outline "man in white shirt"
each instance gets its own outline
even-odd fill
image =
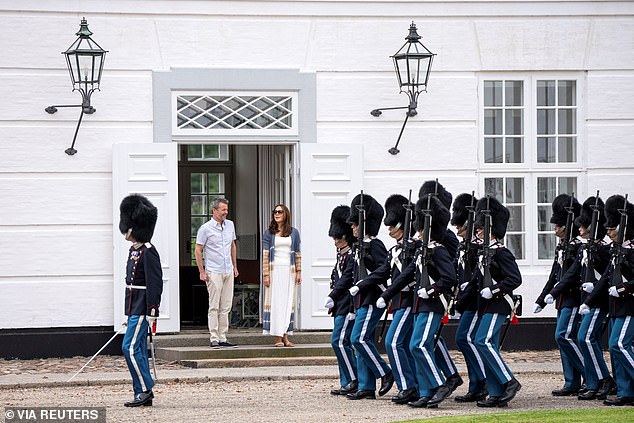
[[[209,295],[208,324],[210,333],[210,348],[231,347],[236,347],[236,345],[228,342],[226,336],[229,324],[229,314],[231,309],[234,289],[234,279],[239,274],[236,263],[236,239],[235,226],[231,220],[226,219],[228,212],[228,200],[223,198],[213,200],[211,204],[212,219],[200,227],[197,234],[195,253],[196,261],[199,271],[201,280],[206,282]],[[203,250],[204,252],[204,268],[203,265]]]

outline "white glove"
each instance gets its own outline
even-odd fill
[[[588,293],[592,293],[594,288],[594,284],[591,282],[586,282],[582,284],[582,290]]]
[[[428,299],[429,297],[429,296],[425,288],[422,288],[417,291],[418,296],[423,299]]]
[[[455,312],[453,317],[456,319],[460,319],[461,315],[461,313],[457,312]]]
[[[589,314],[591,310],[589,306],[585,304],[581,304],[581,305],[579,308],[579,312],[581,315],[585,315]]]
[[[488,286],[480,291],[481,296],[485,299],[491,299],[493,296],[491,289]]]
[[[376,302],[376,307],[380,309],[384,309],[386,307],[386,303],[383,297],[379,297]]]
[[[541,306],[540,305],[535,303],[533,309],[533,313],[539,313],[543,310]]]
[[[544,302],[547,304],[553,304],[554,300],[554,297],[550,294],[549,294],[544,298]]]
[[[617,297],[619,297],[620,296],[617,290],[617,287],[615,286],[611,286],[608,291],[610,296]]]
[[[156,325],[157,317],[155,316],[146,316],[146,318],[148,322],[149,328],[154,336],[155,333],[156,335]]]
[[[358,286],[355,285],[350,288],[349,291],[352,296],[356,296],[360,290]]]
[[[124,318],[122,322],[122,326],[127,326],[128,324],[128,316],[126,315],[124,315]]]
[[[469,284],[469,282],[465,282],[461,284],[459,288],[461,290],[459,291],[464,291],[467,287]]]
[[[354,313],[348,313],[346,316],[346,320],[350,321],[355,320],[356,316],[356,314]]]
[[[326,309],[330,309],[330,308],[334,307],[334,300],[330,297],[328,296],[325,301],[324,306]]]

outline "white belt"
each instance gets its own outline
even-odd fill
[[[130,285],[126,284],[126,288],[129,289],[142,289],[144,290],[148,288],[146,286]]]

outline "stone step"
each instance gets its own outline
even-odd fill
[[[182,362],[187,360],[220,359],[248,359],[272,357],[299,357],[322,356],[334,356],[334,351],[329,343],[323,343],[319,344],[298,344],[294,347],[275,347],[269,344],[265,345],[241,345],[236,348],[228,348],[212,349],[208,346],[162,347],[156,349],[156,358],[170,361],[177,361]]]
[[[209,346],[209,332],[205,330],[188,330],[180,333],[171,335],[165,334],[156,335],[154,339],[156,348]],[[247,330],[238,330],[230,329],[227,337],[230,342],[240,346],[251,345],[273,345],[274,341],[273,337],[269,335],[263,335],[261,331]],[[330,342],[331,332],[296,332],[288,338],[294,343],[303,345],[307,344],[321,344]]]
[[[217,359],[187,360],[180,361],[181,365],[194,368],[228,368],[251,367],[291,366],[304,366],[327,365],[337,365],[337,360],[335,356],[317,356],[295,357],[273,357],[251,358]]]

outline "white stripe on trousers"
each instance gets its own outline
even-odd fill
[[[345,335],[347,327],[350,321],[344,316],[344,323],[340,332],[338,345],[345,364],[350,376],[350,380],[356,380],[356,375],[355,375],[348,357],[347,353],[343,344],[345,340]]]
[[[475,356],[479,367],[482,373],[483,377],[487,378],[486,377],[486,373],[483,361],[473,341],[472,334],[476,324],[479,317],[477,313],[474,313],[473,318],[471,322],[468,330],[466,339],[467,339],[468,344]]]
[[[142,323],[146,317],[144,316],[139,316],[135,330],[129,349],[129,353],[131,362],[134,368],[138,378],[140,380],[142,391],[146,393],[147,389],[144,380],[134,356],[134,347],[136,343]]]
[[[444,343],[439,340],[437,344],[437,348],[439,348],[451,375],[456,374],[457,370],[449,355],[448,351],[445,347]]]
[[[634,367],[634,359],[628,351],[624,348],[623,344],[623,340],[626,334],[629,324],[631,316],[627,316],[624,321],[621,331],[619,335],[618,344],[619,348],[624,356],[632,367]]]
[[[507,382],[512,379],[506,368],[503,361],[501,357],[495,350],[491,342],[492,332],[496,322],[498,314],[492,314],[491,322],[487,332],[487,336],[485,342],[489,351],[490,351],[504,376],[507,378]]]
[[[368,311],[366,315],[360,336],[360,342],[367,353],[370,357],[373,363],[378,369],[381,377],[385,376],[385,373],[375,356],[367,344],[365,340],[365,335],[367,331],[367,327],[372,316],[372,308],[373,308],[370,304],[368,307]]]
[[[565,338],[568,342],[580,360],[582,364],[584,363],[583,356],[581,352],[573,339],[570,338],[570,335],[573,329],[574,320],[577,314],[578,308],[573,306],[571,313],[568,323],[565,335]]]
[[[429,311],[428,315],[426,325],[419,347],[421,350],[435,379],[439,385],[442,385],[442,380],[437,372],[437,368],[432,359],[428,351],[424,348],[424,344],[428,337],[429,336],[430,328],[433,318],[434,313]]]
[[[401,363],[397,348],[397,342],[401,332],[403,325],[411,310],[411,307],[407,307],[404,312],[400,319],[396,329],[394,335],[391,346],[397,371],[401,379],[402,390],[408,389],[406,381],[403,374]]]
[[[590,338],[593,331],[599,312],[600,314],[600,309],[596,308],[591,319],[585,339],[586,344],[594,366],[595,371],[599,380],[604,379],[603,375],[594,351]]]

